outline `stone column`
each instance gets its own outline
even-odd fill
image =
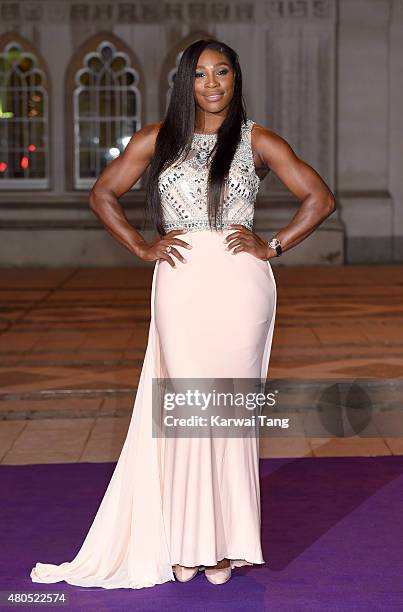
[[[389,61],[389,82],[390,92],[389,115],[389,180],[390,190],[394,203],[393,230],[393,260],[397,262],[403,262],[403,180],[402,176],[403,162],[403,37],[403,2],[399,0],[393,0],[392,6],[389,35],[390,44]]]
[[[298,156],[312,166],[322,177],[331,189],[335,189],[335,149],[336,47],[336,0],[272,0],[266,3],[265,31],[266,126],[287,140]],[[307,239],[286,254],[287,263],[343,263],[343,228],[337,211]],[[266,224],[271,221],[271,230],[277,230],[288,223],[296,212],[298,203],[277,177],[273,176],[261,186],[266,202],[265,208]],[[259,222],[263,223],[261,212]]]
[[[393,201],[389,186],[389,52],[389,24],[391,16],[391,0],[340,0],[338,55],[338,173],[337,180],[338,198],[341,204],[342,216],[346,229],[346,254],[348,263],[375,262],[390,262],[393,257]]]

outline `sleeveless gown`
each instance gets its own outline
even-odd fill
[[[174,258],[176,269],[164,260],[158,260],[154,267],[151,292],[151,317],[146,351],[128,432],[112,477],[85,539],[73,560],[58,565],[38,562],[29,574],[33,582],[52,583],[63,581],[76,586],[137,589],[175,580],[173,565],[196,566],[214,565],[223,558],[230,559],[231,567],[264,563],[261,546],[261,517],[259,475],[259,436],[225,438],[203,437],[153,437],[152,432],[152,380],[156,378],[256,378],[266,380],[275,321],[277,292],[271,264],[243,251],[235,254],[225,249],[224,238],[236,230],[226,227],[231,223],[239,223],[252,230],[255,203],[260,181],[255,171],[251,142],[252,119],[242,125],[241,139],[233,159],[225,193],[223,222],[215,231],[209,230],[207,210],[208,155],[216,142],[216,134],[194,134],[189,152],[160,174],[159,184],[165,229],[186,228],[187,232],[177,237],[191,244],[193,248],[176,247],[188,262],[183,263]]]

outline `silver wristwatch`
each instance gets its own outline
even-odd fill
[[[276,238],[272,238],[268,243],[268,246],[276,251],[278,257],[279,256],[283,253],[282,252],[281,241]]]

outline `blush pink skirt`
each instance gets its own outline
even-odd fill
[[[277,296],[275,279],[270,264],[244,252],[233,254],[225,248],[224,237],[235,230],[213,231],[203,230],[184,233],[180,238],[192,245],[192,249],[176,247],[187,260],[184,264],[174,257],[175,269],[162,259],[155,263],[151,294],[151,317],[148,342],[129,428],[120,456],[107,489],[85,539],[74,559],[59,565],[37,562],[30,575],[33,582],[52,583],[63,581],[76,586],[112,588],[143,588],[174,580],[173,565],[180,564],[188,567],[214,565],[223,558],[230,559],[232,567],[264,563],[261,546],[261,520],[259,474],[259,437],[152,437],[152,386],[154,378],[255,378],[266,379],[274,329]]]

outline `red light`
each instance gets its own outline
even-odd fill
[[[0,172],[5,172],[7,169],[7,163],[3,162],[0,162]]]
[[[36,146],[35,144],[31,144],[28,146],[28,150],[31,152],[34,152],[36,150]]]
[[[29,161],[27,157],[25,156],[24,155],[21,159],[20,165],[22,169],[26,169],[28,167],[29,163]]]

